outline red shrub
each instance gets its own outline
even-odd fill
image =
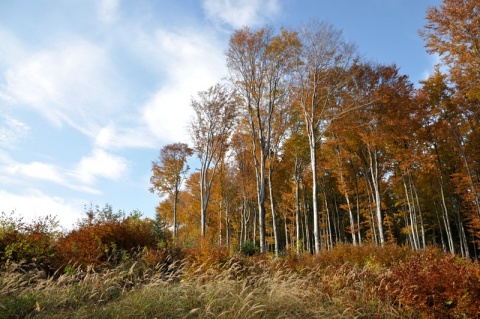
[[[108,263],[112,264],[116,264],[127,258],[133,254],[140,252],[144,247],[155,248],[157,243],[155,236],[152,230],[153,225],[153,221],[146,219],[140,219],[139,216],[132,216],[126,217],[122,216],[108,219],[104,218],[95,219],[90,215],[88,219],[80,222],[78,228],[66,234],[57,241],[56,250],[56,267],[62,267],[68,264],[75,264],[83,266],[91,265],[98,266],[104,265]]]
[[[3,213],[0,216],[0,261],[4,262],[9,261],[14,263],[31,264],[32,266],[47,265],[51,262],[54,252],[53,248],[55,240],[56,234],[55,230],[58,224],[55,218],[49,216],[37,219],[29,223],[23,222],[21,218],[15,218],[13,215],[9,216]]]
[[[391,272],[383,277],[381,281],[380,291],[386,297],[391,298],[406,308],[412,309],[432,318],[480,318],[480,268],[479,264],[450,255],[441,254],[437,251],[430,250],[421,253],[393,267]]]

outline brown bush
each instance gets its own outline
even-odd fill
[[[208,266],[207,268],[214,267],[220,267],[224,265],[230,258],[230,253],[228,249],[207,243],[205,241],[201,241],[197,246],[187,249],[186,253],[188,261],[193,264],[198,264]]]
[[[73,230],[58,239],[55,247],[56,253],[55,265],[58,269],[69,264],[73,264],[85,267],[88,265],[98,266],[111,265],[116,265],[128,258],[134,254],[141,252],[144,247],[155,248],[157,244],[156,236],[152,230],[153,226],[153,221],[146,219],[140,219],[139,216],[114,216],[114,218],[95,218],[90,215],[86,220],[80,221],[76,229]]]
[[[56,229],[58,225],[56,219],[50,216],[43,217],[28,223],[19,218],[14,218],[13,213],[9,216],[3,213],[0,215],[0,261],[5,262],[37,265],[49,265],[54,255],[54,244],[57,233]]]
[[[408,309],[417,311],[430,318],[480,318],[480,268],[479,264],[450,255],[446,255],[434,249],[429,249],[392,267],[391,271],[383,276],[380,280],[380,292],[384,298],[389,298]]]
[[[389,267],[407,258],[412,255],[413,251],[407,247],[392,245],[385,245],[383,248],[373,244],[367,244],[355,246],[348,244],[340,244],[327,251],[321,251],[318,255],[314,255],[306,253],[302,254],[297,254],[293,253],[285,255],[285,265],[292,269],[312,268],[317,266],[324,267],[339,267],[347,263],[351,265],[361,266],[359,267],[367,266],[372,269],[376,269],[381,272],[384,267]]]

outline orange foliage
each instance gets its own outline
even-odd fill
[[[118,220],[96,221],[82,224],[76,229],[59,238],[55,247],[56,252],[55,267],[62,267],[68,264],[75,264],[83,266],[92,265],[97,266],[101,266],[107,263],[118,263],[140,249],[146,247],[152,248],[156,246],[157,242],[154,234],[152,230],[153,225],[153,221],[130,216]]]
[[[55,230],[58,224],[55,218],[49,216],[35,220],[29,223],[24,222],[21,218],[16,218],[12,215],[8,216],[2,212],[0,219],[0,261],[4,262],[9,261],[15,263],[33,263],[37,265],[43,264],[44,267],[49,264],[54,254]]]
[[[391,272],[386,274],[380,282],[380,291],[387,296],[405,307],[419,312],[429,318],[478,318],[480,314],[480,267],[478,263],[456,257],[452,255],[446,255],[435,249],[429,249],[393,267]]]

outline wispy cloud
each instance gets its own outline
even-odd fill
[[[111,189],[104,189],[105,184],[117,186],[127,180],[143,191],[147,190],[150,158],[141,158],[126,148],[159,148],[165,143],[189,140],[186,126],[191,117],[190,99],[200,90],[205,90],[227,74],[225,66],[225,34],[203,19],[200,2],[193,10],[200,9],[199,19],[192,23],[163,22],[162,16],[175,13],[159,10],[165,6],[147,1],[138,6],[119,0],[99,0],[80,5],[75,2],[49,7],[49,21],[41,17],[41,30],[32,34],[16,28],[15,24],[5,25],[0,23],[0,185],[9,185],[0,191],[0,210],[16,209],[22,214],[31,214],[33,202],[36,208],[45,207],[52,213],[68,212],[73,205],[67,198],[64,202],[54,196],[67,194],[73,189],[78,195],[96,199],[113,197]],[[79,146],[71,155],[55,156],[61,142],[66,140]],[[36,143],[34,136],[38,131],[51,139],[51,148],[37,145],[27,150],[29,143]],[[25,151],[15,153],[15,148],[4,147],[9,143],[18,145],[19,140],[26,146]],[[266,10],[266,15],[256,12],[247,19],[264,18],[273,11]],[[133,192],[121,200],[133,200],[139,195]],[[263,10],[265,5],[254,2],[255,10]],[[246,3],[242,3],[242,12],[247,12]],[[55,138],[55,134],[65,134],[60,138]],[[15,114],[8,118],[2,114]],[[38,116],[47,120],[39,122]],[[71,15],[78,10],[78,16]]]
[[[82,158],[71,175],[86,184],[94,184],[98,177],[114,180],[119,180],[126,174],[128,166],[127,161],[123,158],[109,153],[96,147],[90,155]]]
[[[71,39],[55,48],[40,50],[32,53],[24,59],[11,66],[5,73],[5,82],[3,94],[13,99],[16,103],[26,107],[32,108],[56,125],[60,126],[66,123],[90,135],[90,131],[98,122],[103,120],[113,113],[120,103],[120,96],[115,87],[115,72],[111,67],[106,49],[81,39]]]
[[[53,196],[50,196],[38,190],[26,190],[21,194],[17,194],[0,189],[0,211],[7,213],[9,213],[13,211],[28,221],[34,220],[48,215],[57,216],[60,222],[60,225],[65,228],[72,228],[72,226],[83,214],[83,204],[81,200],[68,200]]]
[[[99,195],[104,193],[95,187],[99,179],[103,179],[116,181],[120,179],[128,173],[128,161],[122,157],[111,154],[101,149],[95,148],[90,155],[82,157],[73,168],[63,167],[49,163],[34,161],[27,163],[22,163],[14,160],[5,153],[0,153],[0,181],[3,180],[9,184],[13,182],[18,186],[29,185],[33,181],[52,183],[66,187],[70,189],[84,193]]]
[[[27,124],[20,121],[7,114],[0,113],[0,147],[7,148],[11,148],[15,146],[18,141],[24,139],[28,134],[31,128]]]
[[[40,180],[48,181],[59,184],[67,184],[63,177],[61,173],[56,166],[49,164],[34,161],[30,163],[26,164],[16,163],[9,165],[6,169],[11,175],[15,175]]]
[[[132,126],[118,124],[112,121],[100,129],[96,135],[95,142],[95,146],[104,149],[113,149],[136,148],[155,148],[157,143],[154,137],[145,125],[145,123],[138,123]]]
[[[191,117],[192,112],[190,106],[191,98],[200,90],[204,90],[226,75],[225,62],[222,46],[218,44],[216,38],[210,34],[199,31],[185,30],[181,32],[169,32],[165,30],[157,30],[150,42],[150,50],[156,53],[159,64],[165,67],[165,81],[152,97],[142,107],[144,120],[155,136],[164,141],[188,141],[188,136],[186,130],[186,124]]]
[[[226,24],[234,28],[239,28],[245,26],[257,26],[266,23],[279,13],[280,7],[278,0],[204,0],[204,9],[206,14],[209,18],[217,23]]]

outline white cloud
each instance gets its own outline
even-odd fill
[[[60,171],[53,165],[39,162],[32,162],[28,164],[23,164],[17,163],[9,166],[5,169],[12,175],[19,175],[30,178],[48,181],[60,184],[65,184],[65,181]]]
[[[127,127],[123,126],[119,127],[112,121],[108,125],[100,129],[96,136],[95,145],[100,148],[105,149],[140,148],[153,148],[156,146],[155,139],[145,126],[146,125],[139,125],[132,127]]]
[[[12,148],[18,141],[26,137],[31,128],[26,124],[6,114],[0,113],[0,147],[8,148]]]
[[[118,17],[118,14],[119,0],[102,0],[97,2],[97,12],[100,19],[102,21],[106,23],[111,23],[116,21]]]
[[[245,26],[256,26],[261,25],[272,19],[280,11],[280,6],[277,0],[204,0],[204,9],[208,18],[218,23],[227,24],[235,28],[239,28]]]
[[[191,115],[190,99],[200,90],[204,90],[226,75],[224,48],[217,35],[205,29],[178,28],[174,33],[165,29],[147,28],[127,20],[115,25],[116,31],[105,47],[69,34],[69,38],[55,39],[49,47],[22,55],[16,60],[11,60],[3,76],[5,84],[0,84],[0,98],[12,105],[16,104],[34,110],[58,127],[68,124],[93,139],[96,146],[104,149],[138,147],[156,147],[159,141],[184,141],[189,139],[185,126]],[[156,72],[153,78],[157,85],[156,91],[149,88],[127,91],[123,85],[131,80],[120,75],[144,71],[140,69],[133,70],[117,63],[115,48],[128,48],[127,56],[136,60],[139,66],[144,62],[151,73]],[[106,21],[123,17],[118,14],[119,0],[104,0],[97,3],[97,16]],[[18,43],[13,36],[8,36],[9,43]]]
[[[89,42],[80,39],[71,39],[53,49],[36,51],[10,67],[5,74],[5,83],[2,94],[12,98],[15,102],[34,109],[59,127],[66,123],[91,136],[91,130],[100,122],[111,115],[120,105],[121,95],[115,87],[115,73],[111,68],[106,50]]]
[[[196,95],[198,91],[205,90],[226,75],[225,62],[222,46],[218,44],[213,36],[198,32],[173,33],[158,29],[152,41],[153,45],[152,50],[157,53],[160,64],[164,66],[166,73],[165,84],[143,105],[143,119],[156,137],[165,141],[185,141],[189,139],[186,129],[187,122],[191,119],[192,112],[190,104],[192,96]]]
[[[28,221],[34,220],[48,215],[57,216],[61,226],[68,229],[83,215],[82,202],[81,200],[68,200],[47,195],[40,191],[36,190],[30,190],[22,194],[15,194],[0,188],[0,211],[7,213],[9,213],[13,211]]]
[[[71,171],[62,168],[51,164],[35,161],[28,163],[17,162],[4,153],[0,152],[0,184],[7,185],[15,185],[21,187],[25,187],[33,181],[40,181],[53,183],[64,186],[70,189],[86,193],[100,195],[102,192],[90,186],[79,183],[78,177]]]
[[[128,167],[127,162],[124,158],[110,154],[99,148],[95,148],[90,156],[83,157],[78,164],[75,170],[70,174],[74,177],[84,183],[89,184],[93,184],[99,176],[100,177],[112,180],[119,180],[126,174]]]
[[[61,185],[77,191],[100,195],[102,192],[92,187],[96,182],[98,178],[103,178],[116,181],[121,179],[128,172],[128,164],[127,160],[119,156],[113,155],[100,148],[95,148],[89,156],[82,157],[73,170],[62,168],[51,164],[35,161],[28,163],[20,163],[15,161],[5,154],[0,153],[0,178],[9,181],[12,177],[21,178],[27,181],[32,180],[45,181]]]

